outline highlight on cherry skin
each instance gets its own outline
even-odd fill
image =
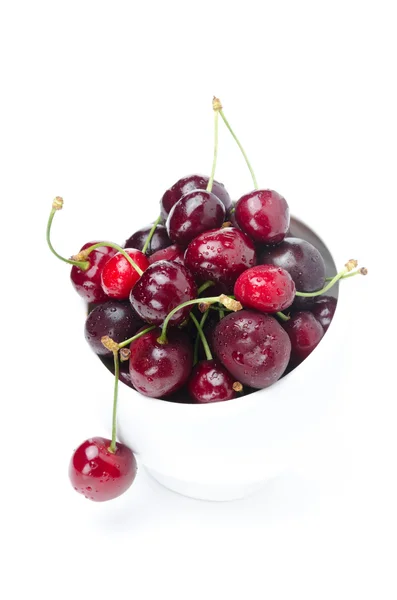
[[[346,286],[349,278],[368,272],[350,259],[339,272],[326,277],[325,261],[319,249],[310,241],[290,236],[290,210],[286,199],[274,190],[260,188],[246,153],[225,115],[220,100],[213,98],[214,136],[213,155],[210,176],[194,174],[182,177],[164,192],[159,205],[154,202],[153,223],[139,228],[132,220],[120,234],[126,241],[123,248],[113,241],[100,240],[84,244],[75,255],[64,257],[55,250],[51,239],[54,217],[63,207],[62,197],[54,198],[47,226],[47,244],[53,255],[60,261],[69,265],[72,284],[88,305],[84,333],[89,346],[113,374],[113,402],[111,412],[111,439],[100,437],[89,438],[74,451],[69,466],[69,476],[74,489],[92,501],[106,501],[120,496],[131,486],[138,471],[133,451],[117,440],[118,382],[142,395],[167,402],[199,405],[239,401],[252,392],[269,387],[308,358],[327,333],[337,308],[336,284]],[[234,204],[226,187],[215,179],[218,151],[218,129],[221,120],[240,150],[252,181],[246,193]]]

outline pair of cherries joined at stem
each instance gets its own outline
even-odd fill
[[[113,359],[114,389],[112,439],[90,438],[74,452],[70,465],[70,478],[76,490],[93,500],[101,501],[117,497],[131,485],[136,473],[136,462],[131,450],[116,441],[116,418],[119,378],[144,395],[172,400],[184,388],[194,404],[227,401],[244,392],[244,388],[258,389],[270,386],[282,376],[289,364],[296,366],[316,347],[333,317],[336,301],[323,295],[340,279],[362,271],[354,271],[356,264],[353,260],[326,285],[325,266],[320,253],[309,242],[287,236],[290,222],[289,207],[284,197],[272,190],[260,190],[246,155],[225,117],[219,100],[214,98],[215,126],[214,160],[210,177],[195,175],[182,178],[166,191],[160,202],[160,215],[154,223],[136,232],[126,240],[123,248],[111,242],[94,242],[84,245],[78,254],[67,260],[55,252],[49,238],[54,213],[62,207],[62,198],[56,197],[47,228],[47,244],[57,257],[72,265],[71,279],[76,289],[88,303],[96,305],[87,316],[84,335],[94,351],[106,361]],[[234,206],[225,187],[214,179],[218,144],[218,114],[222,117],[241,150],[252,175],[255,189],[241,197]],[[310,310],[298,311],[300,301]],[[191,326],[197,333],[192,344]],[[199,361],[200,345],[205,353]],[[290,316],[282,312],[289,309],[294,313]],[[201,298],[206,289],[211,295]]]

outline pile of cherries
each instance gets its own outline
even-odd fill
[[[357,262],[350,259],[343,270],[331,278],[326,278],[325,263],[318,249],[307,241],[291,236],[289,208],[285,198],[275,191],[258,188],[252,169],[241,146],[238,142],[253,177],[255,189],[242,196],[234,205],[224,185],[214,180],[217,151],[219,114],[231,131],[219,101],[214,98],[215,124],[215,150],[211,178],[193,174],[179,180],[165,192],[160,202],[160,215],[154,223],[133,233],[121,247],[111,242],[98,241],[85,244],[77,255],[68,260],[56,253],[49,239],[53,218],[64,202],[58,196],[54,201],[47,229],[47,240],[50,248],[57,257],[72,265],[71,280],[76,290],[87,302],[89,312],[85,324],[85,337],[92,349],[115,374],[112,441],[94,437],[84,443],[73,453],[69,473],[74,488],[91,500],[102,501],[117,497],[130,486],[135,477],[137,466],[131,450],[116,440],[116,419],[118,384],[119,380],[146,396],[177,402],[204,404],[229,400],[271,385],[302,362],[315,348],[330,325],[338,301],[326,293],[339,280],[359,273],[366,274],[366,269],[357,269]]]

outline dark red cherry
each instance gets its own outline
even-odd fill
[[[292,316],[289,321],[283,323],[283,327],[289,336],[291,343],[291,365],[296,366],[302,362],[314,349],[317,346],[324,334],[323,328],[311,312],[307,311],[301,311]]]
[[[146,251],[146,255],[149,256],[154,253],[171,245],[171,241],[168,236],[164,225],[159,224],[157,226]],[[139,250],[142,250],[153,225],[153,223],[140,229],[127,239],[124,245],[124,248],[135,248]]]
[[[335,312],[337,303],[337,299],[333,297],[327,296],[316,296],[314,299],[314,304],[311,310],[314,316],[319,322],[326,332],[331,322]]]
[[[215,360],[205,360],[199,362],[193,369],[191,376],[188,383],[188,389],[191,396],[196,403],[209,403],[229,400],[235,397],[236,393],[233,388],[235,380],[220,362]]]
[[[102,271],[101,280],[103,289],[108,296],[119,300],[128,298],[131,290],[140,277],[139,273],[134,268],[121,253],[117,253],[107,262]],[[148,258],[141,251],[136,249],[126,248],[125,251],[140,268],[143,272],[148,268],[149,264]]]
[[[150,265],[130,293],[130,301],[133,308],[141,319],[151,324],[158,325],[162,324],[169,312],[178,305],[197,297],[197,288],[192,276],[186,268],[176,262],[160,261]],[[176,313],[170,320],[170,325],[179,325],[188,317],[191,307],[187,306]]]
[[[130,338],[143,326],[143,322],[139,319],[133,310],[129,301],[123,301],[109,300],[93,309],[88,316],[85,323],[85,337],[87,341],[96,354],[103,356],[113,356],[112,352],[106,348],[101,342],[102,336],[108,336],[118,344]]]
[[[274,247],[264,248],[260,254],[259,262],[263,264],[271,264],[284,269],[288,271],[295,283],[297,291],[304,292],[311,292],[322,289],[325,283],[325,263],[319,251],[310,243],[302,239],[289,237],[285,239],[282,243]]]
[[[111,441],[100,437],[95,437],[87,440],[78,447],[73,453],[69,468],[69,477],[75,490],[91,500],[99,502],[113,499],[124,493],[132,484],[136,476],[137,466],[135,458],[131,450],[121,443],[116,443],[116,450],[113,454],[109,449]]]
[[[149,257],[149,263],[152,264],[161,260],[165,260],[178,263],[184,266],[184,249],[175,244],[155,252]]]
[[[84,271],[75,266],[72,267],[70,276],[73,285],[78,293],[89,303],[99,303],[110,299],[104,291],[101,284],[101,274],[104,266],[110,258],[116,254],[116,250],[109,247],[102,246],[91,252],[88,259],[90,266],[88,270]],[[96,240],[83,245],[80,251],[84,250],[97,243]]]
[[[180,179],[169,189],[164,194],[160,202],[161,211],[161,215],[164,222],[166,221],[172,207],[186,194],[197,189],[205,190],[208,184],[209,178],[205,176],[195,174]],[[226,211],[231,207],[232,203],[230,197],[223,184],[216,181],[213,181],[212,193],[218,197],[225,207]]]
[[[221,227],[225,216],[225,208],[221,201],[215,195],[204,190],[195,190],[184,195],[172,208],[169,214],[166,225],[169,238],[174,242],[179,244],[185,246],[202,232]]]
[[[214,349],[218,358],[235,379],[245,385],[258,389],[268,387],[280,378],[287,366],[290,357],[291,345],[288,335],[274,317],[249,310],[242,310],[226,316],[220,321],[215,330],[214,341]]]
[[[285,237],[289,227],[290,222],[289,207],[284,197],[272,190],[256,190],[245,195],[238,200],[235,209],[235,218],[240,228],[246,233],[256,242],[267,244],[272,244],[281,242]]]
[[[203,283],[209,280],[225,285],[228,290],[232,290],[234,283],[242,272],[256,264],[255,248],[249,237],[239,230],[232,227],[227,227],[203,233],[193,240],[187,248],[185,255],[185,264],[199,283]]]
[[[131,353],[129,364],[131,380],[135,388],[142,394],[155,398],[161,398],[174,393],[186,383],[190,375],[192,368],[193,355],[192,346],[187,335],[183,331],[171,328],[167,330],[168,343],[162,344],[157,341],[161,333],[161,329],[157,328],[145,334],[131,343],[130,348]]]
[[[234,293],[237,300],[246,308],[252,308],[267,313],[271,313],[281,311],[289,307],[293,302],[295,295],[295,285],[289,273],[284,269],[271,265],[258,265],[243,272],[236,281],[234,288]]]

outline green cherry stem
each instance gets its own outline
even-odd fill
[[[367,275],[368,273],[368,271],[364,266],[356,271],[351,272],[344,275],[339,279],[346,279],[360,274],[363,275]],[[332,281],[333,277],[328,277],[324,280],[327,281]]]
[[[137,271],[140,276],[144,273],[142,270],[125,251],[124,249],[117,244],[112,242],[104,241],[103,242],[99,242],[82,251],[73,257],[72,258],[76,260],[83,259],[83,260],[87,258],[91,252],[100,247],[110,247],[116,250],[123,255],[133,268]]]
[[[63,205],[63,199],[57,195],[52,204],[52,209],[48,220],[46,232],[46,238],[48,246],[52,253],[60,260],[66,263],[77,267],[84,271],[88,270],[90,266],[89,262],[85,260],[77,260],[67,259],[56,252],[51,242],[50,236],[51,232],[52,224],[54,217],[57,212],[62,209]]]
[[[199,336],[203,345],[207,361],[208,360],[212,360],[212,354],[205,336],[201,325],[193,313],[190,313],[190,317],[194,323],[196,327],[198,332],[198,336]],[[197,363],[197,357],[195,357],[196,361]]]
[[[119,349],[121,349],[127,346],[134,341],[138,339],[142,336],[148,332],[153,330],[156,327],[153,325],[141,331],[130,338],[121,343],[118,344]]]
[[[239,140],[232,129],[223,112],[223,106],[218,98],[214,97],[213,101],[213,105],[214,109],[218,111],[224,122],[229,131],[236,142],[244,158],[250,172],[254,184],[254,188],[258,190],[258,186],[254,171],[242,146]]]
[[[218,147],[218,124],[219,108],[215,106],[213,101],[214,119],[214,151],[212,167],[210,178],[207,185],[206,191],[210,193],[212,190],[214,180],[217,161]]]
[[[153,225],[150,231],[143,247],[142,250],[143,253],[146,254],[152,238],[154,234],[157,227],[161,221],[161,215],[160,215],[153,224]]]
[[[345,275],[350,272],[357,267],[357,260],[351,259],[346,263],[345,268],[333,277],[325,287],[320,290],[313,292],[296,292],[296,296],[303,297],[315,297],[323,294],[329,290],[338,281]]]
[[[276,314],[281,320],[285,322],[289,320],[290,320],[290,318],[289,316],[284,314],[285,313],[278,311],[280,312],[276,312]]]
[[[199,295],[204,291],[215,284],[213,281],[207,281],[198,288],[197,294]]]
[[[200,308],[201,312],[205,312],[209,307],[210,304],[219,302],[234,312],[242,309],[242,306],[240,302],[234,300],[228,296],[222,294],[219,296],[203,298],[198,298],[182,303],[169,312],[163,323],[162,332],[157,341],[161,344],[166,344],[167,340],[166,333],[168,324],[170,320],[178,311],[187,306],[198,304],[202,305]]]
[[[114,391],[113,408],[112,421],[112,437],[111,444],[108,450],[113,453],[116,451],[116,443],[117,421],[117,411],[118,393],[119,371],[119,361],[118,352],[114,350],[113,354],[114,358],[114,368],[115,372]]]
[[[197,335],[195,340],[194,349],[194,353],[193,364],[195,365],[198,361],[198,353],[200,337],[201,336]],[[209,308],[202,316],[200,323],[200,327],[202,331],[205,323],[209,314]],[[189,314],[192,315],[192,313]]]

